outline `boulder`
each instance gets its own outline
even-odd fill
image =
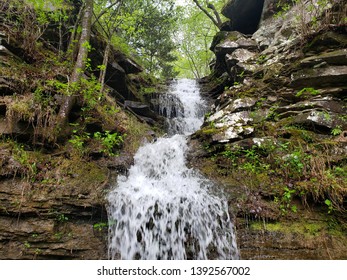
[[[346,127],[347,123],[340,118],[341,115],[334,113],[323,111],[316,110],[312,110],[309,112],[297,115],[294,119],[292,123],[294,124],[298,124],[303,125],[306,127],[311,128],[314,130],[318,130],[322,129],[326,130],[330,130],[338,126],[345,127]]]
[[[231,54],[227,54],[225,58],[226,62],[227,68],[230,74],[235,77],[236,77],[238,74],[240,79],[236,79],[238,80],[242,80],[244,75],[253,73],[258,69],[258,65],[250,61],[255,58],[257,54],[246,49],[237,49]],[[241,78],[241,74],[242,72],[242,76]]]
[[[240,98],[232,100],[224,105],[223,107],[223,105],[218,108],[216,113],[212,115],[209,119],[211,121],[215,120],[222,116],[227,112],[231,113],[236,112],[247,109],[251,109],[255,104],[257,100],[255,98],[247,97],[243,97],[245,98]]]
[[[250,116],[250,111],[236,111],[242,108],[251,108],[254,104],[254,100],[250,99],[236,99],[223,110],[218,111],[207,119],[208,122],[213,123],[214,128],[218,130],[218,132],[212,135],[212,140],[216,142],[225,143],[230,141],[234,141],[242,139],[244,135],[250,135],[255,129],[248,124],[254,120]]]
[[[304,48],[304,52],[306,53],[310,52],[315,53],[320,53],[325,51],[330,48],[338,49],[342,49],[347,47],[347,42],[346,29],[341,32],[327,31],[317,36]]]
[[[254,58],[257,54],[246,49],[238,49],[233,52],[234,53],[228,54],[226,56],[226,62],[229,68],[230,67],[235,66],[238,62],[244,63]]]
[[[237,140],[242,139],[244,135],[249,135],[254,132],[254,128],[248,125],[254,120],[250,116],[250,112],[246,111],[236,112],[238,113],[226,114],[222,118],[215,122],[215,128],[223,128],[222,132],[217,133],[212,136],[212,140],[217,142],[224,143]]]
[[[237,49],[241,49],[255,50],[259,49],[257,43],[253,40],[249,38],[238,32],[230,32],[227,38],[220,43],[215,46],[214,51],[217,57],[224,56],[227,54],[230,54]]]

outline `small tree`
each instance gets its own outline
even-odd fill
[[[91,28],[93,12],[93,0],[85,0],[83,10],[83,16],[81,26],[81,35],[78,46],[78,53],[77,58],[75,62],[74,68],[69,81],[70,86],[77,84],[80,80],[85,70],[88,56],[88,52],[90,51],[90,43],[89,43],[91,32]],[[57,127],[61,128],[67,123],[69,115],[71,111],[77,100],[77,96],[73,93],[63,96],[58,115],[57,122]]]

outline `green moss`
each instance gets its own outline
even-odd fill
[[[260,231],[276,232],[280,232],[286,234],[294,234],[294,233],[302,235],[306,238],[313,238],[318,236],[322,236],[328,234],[337,237],[346,237],[344,231],[338,223],[332,228],[328,220],[326,221],[314,221],[310,220],[310,221],[301,220],[297,222],[289,222],[287,221],[283,222],[279,222],[267,223],[263,221],[257,221],[251,222],[250,226],[251,230]]]

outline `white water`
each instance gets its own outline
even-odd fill
[[[118,177],[116,188],[108,195],[109,205],[109,254],[111,259],[237,259],[238,255],[233,228],[228,212],[227,203],[221,194],[217,196],[214,185],[195,171],[187,167],[185,163],[185,154],[187,150],[187,141],[185,136],[197,130],[203,122],[204,103],[200,96],[195,81],[183,79],[171,86],[168,96],[168,100],[175,100],[171,95],[177,97],[181,103],[181,108],[173,108],[172,102],[162,99],[161,110],[176,110],[176,117],[168,121],[170,138],[159,138],[156,142],[147,144],[141,147],[135,155],[135,164],[130,168],[128,177],[122,176]]]

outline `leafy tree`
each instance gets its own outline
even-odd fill
[[[176,20],[177,22],[177,13],[173,0],[144,0],[142,1],[134,0],[125,1],[121,15],[122,19],[122,23],[120,26],[121,35],[127,38],[130,45],[136,52],[145,65],[149,73],[166,78],[173,76],[177,74],[173,70],[172,62],[177,60],[173,52],[176,48],[175,42],[172,40],[177,29]]]
[[[206,18],[206,16],[194,7],[190,7],[181,18],[181,36],[178,50],[180,54],[180,59],[176,65],[180,71],[182,76],[185,76],[197,78],[201,78],[209,73],[209,64],[214,54],[209,49],[211,40],[218,29]],[[194,40],[190,39],[194,37]]]
[[[185,6],[181,8],[180,24],[179,49],[178,47],[179,59],[176,65],[176,69],[180,71],[180,75],[183,76],[193,78],[200,78],[206,75],[210,72],[209,65],[214,55],[209,49],[212,39],[221,26],[222,19],[217,11],[221,9],[224,4],[225,0],[205,1],[189,0]]]

